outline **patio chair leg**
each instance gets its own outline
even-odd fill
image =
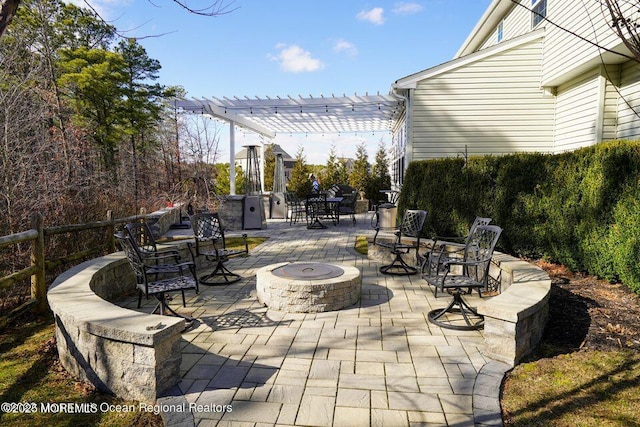
[[[452,299],[448,306],[443,309],[437,309],[433,310],[428,313],[428,318],[430,322],[447,329],[467,331],[468,330],[476,330],[482,328],[484,324],[484,318],[473,308],[467,304],[462,297],[463,292],[455,289],[452,293],[453,298]],[[459,313],[462,317],[466,324],[467,325],[460,325],[445,321],[440,320],[441,317],[448,313]]]
[[[379,270],[382,274],[399,275],[412,275],[417,274],[417,269],[414,267],[407,264],[403,259],[399,252],[397,252],[394,261],[390,264],[385,266],[381,266]]]
[[[199,283],[206,285],[222,285],[234,283],[240,280],[242,278],[239,274],[234,273],[224,266],[223,261],[219,260],[215,268],[210,274],[204,275],[199,278]],[[216,280],[215,277],[221,277],[222,279]]]
[[[167,295],[163,292],[155,294],[158,301],[158,303],[154,309],[150,314],[155,314],[157,310],[159,315],[165,315],[165,310],[176,316],[184,319],[188,322],[192,322],[194,319],[191,317],[182,315],[173,310],[166,302]]]

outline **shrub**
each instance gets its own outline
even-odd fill
[[[414,162],[409,165],[399,203],[400,212],[406,209],[425,209],[429,213],[423,232],[428,235],[463,235],[475,216],[488,216],[504,229],[499,245],[500,249],[517,255],[540,256],[562,263],[574,270],[582,270],[610,280],[621,280],[636,292],[640,293],[640,176],[640,146],[638,142],[614,141],[558,155],[527,153],[469,158],[468,162],[458,158]]]

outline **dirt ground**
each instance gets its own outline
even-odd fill
[[[535,263],[546,271],[552,279],[549,320],[545,334],[544,341],[548,344],[562,348],[604,350],[609,350],[625,348],[640,352],[640,297],[623,284],[613,284],[595,277],[572,272],[560,265],[539,261]]]

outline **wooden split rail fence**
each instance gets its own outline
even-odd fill
[[[0,278],[0,288],[4,289],[13,286],[17,283],[30,278],[31,282],[31,293],[30,300],[15,309],[6,317],[9,318],[31,307],[38,312],[43,312],[47,310],[46,291],[47,293],[46,273],[56,267],[90,256],[99,254],[102,250],[107,249],[109,253],[116,251],[114,234],[117,225],[147,218],[143,210],[141,215],[137,215],[124,218],[114,219],[111,211],[107,211],[107,220],[81,224],[66,225],[43,228],[43,220],[41,215],[37,213],[31,216],[31,229],[26,231],[0,237],[0,249],[24,242],[32,242],[30,261],[30,266]],[[106,229],[110,230],[107,234],[107,242],[101,246],[70,254],[64,257],[47,259],[45,252],[45,239],[50,236],[68,233],[75,234],[85,230]]]

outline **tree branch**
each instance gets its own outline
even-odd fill
[[[518,6],[523,8],[540,17],[551,25],[578,38],[583,41],[593,46],[603,50],[607,52],[615,54],[631,60],[639,61],[638,57],[630,56],[620,52],[617,52],[611,49],[609,49],[570,30],[554,22],[523,4],[518,0],[511,0],[511,2]]]

